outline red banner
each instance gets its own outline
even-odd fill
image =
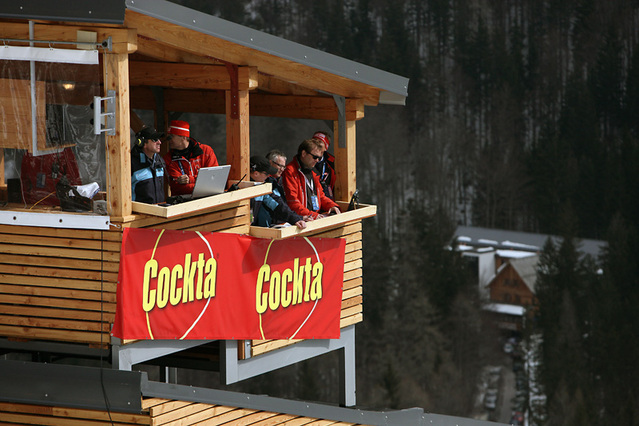
[[[203,233],[197,232],[130,228],[124,230],[118,279],[116,315],[112,335],[124,339],[314,339],[339,338],[339,327],[342,293],[345,240],[329,238],[296,238],[280,240],[271,240],[227,233]]]

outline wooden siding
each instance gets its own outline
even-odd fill
[[[340,425],[347,426],[359,423],[342,422],[309,417],[221,405],[154,398],[145,398],[142,402],[143,412],[139,414],[123,413],[55,406],[48,406],[14,403],[6,403],[0,402],[0,425],[33,424],[54,426],[95,425],[183,425],[198,424],[217,425],[224,424],[247,425]]]
[[[323,230],[305,236],[311,237],[334,238],[344,238],[346,242],[342,304],[340,322],[340,328],[355,324],[363,320],[362,255],[362,227],[361,220],[329,230]],[[244,359],[262,354],[297,343],[299,339],[291,340],[252,340],[250,354],[243,352],[244,345],[240,344],[240,359]]]
[[[0,225],[0,336],[17,339],[33,339],[85,343],[95,346],[106,347],[110,341],[109,332],[115,316],[117,279],[122,233],[114,231],[75,230],[5,225]]]
[[[0,225],[0,336],[18,340],[41,340],[83,343],[96,347],[109,347],[110,331],[115,317],[117,280],[123,228],[110,231],[97,231]],[[196,231],[248,233],[250,213],[248,201],[239,201],[220,207],[193,212],[170,218],[139,214],[133,217],[121,227],[157,228]],[[346,240],[343,290],[340,329],[363,321],[362,256],[362,229],[361,220],[307,233],[308,237],[341,238]],[[241,360],[294,344],[300,340],[252,340],[250,353],[239,352]]]

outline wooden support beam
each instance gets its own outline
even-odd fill
[[[116,94],[116,114],[115,123],[116,129],[114,137],[106,135],[107,177],[107,184],[108,188],[107,195],[108,210],[110,215],[115,218],[123,218],[131,215],[132,210],[131,203],[131,179],[130,156],[130,130],[128,64],[128,53],[108,53],[104,55],[105,64],[104,84],[104,96],[106,96],[109,90],[114,90]]]
[[[335,190],[335,194],[336,200],[345,201],[349,201],[356,189],[356,122],[347,120],[345,124],[346,126],[346,139],[344,144],[344,148],[340,148],[338,122],[334,121],[334,141],[332,145],[334,147],[336,179]]]
[[[97,42],[100,43],[110,37],[112,42],[112,49],[111,53],[132,53],[136,51],[137,47],[137,34],[135,29],[128,29],[99,27],[88,25],[85,26],[49,25],[37,23],[34,26],[34,39],[41,40],[67,41],[74,42],[78,40],[77,30],[93,32],[97,33]],[[5,38],[29,39],[29,27],[28,23],[13,23],[3,22],[0,28],[0,37]],[[73,45],[61,45],[54,45],[55,48],[77,48]],[[48,42],[40,46],[36,43],[36,47],[50,46]]]
[[[333,97],[288,96],[274,95],[250,92],[250,104],[249,111],[251,116],[278,117],[337,121],[338,113]],[[215,91],[172,89],[165,89],[164,105],[167,111],[200,113],[209,114],[225,114],[226,108],[226,99],[223,91]],[[150,89],[142,86],[133,86],[131,90],[131,100],[132,108],[150,110],[155,110],[155,100]],[[364,102],[359,99],[346,99],[346,120],[351,121],[356,121],[364,118]]]
[[[189,53],[212,57],[232,64],[243,65],[258,64],[259,70],[265,74],[274,76],[284,81],[291,82],[309,88],[343,96],[347,98],[358,98],[363,99],[366,105],[378,105],[380,90],[359,82],[280,57],[275,56],[269,53],[249,48],[230,41],[225,40],[132,11],[127,10],[125,18],[125,25],[138,30],[138,35]]]
[[[156,86],[182,89],[230,90],[231,85],[230,78],[226,67],[222,65],[206,65],[131,61],[130,66],[130,75],[129,79],[132,86]],[[258,86],[257,67],[238,67],[238,90],[252,90]]]
[[[231,91],[226,91],[226,110],[227,164],[231,164],[231,170],[229,175],[229,179],[238,180],[246,174],[247,181],[250,165],[249,157],[250,153],[249,122],[249,92],[240,90],[235,100]],[[233,118],[231,112],[235,102],[238,113],[238,118]]]
[[[202,56],[194,53],[187,52],[159,43],[156,41],[143,36],[139,36],[137,41],[138,43],[138,50],[136,51],[136,55],[142,55],[149,58],[155,59],[162,62],[173,62],[197,64],[201,64],[222,65],[222,63],[214,58]]]

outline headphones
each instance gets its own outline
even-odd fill
[[[146,141],[146,139],[141,137],[140,134],[140,132],[138,132],[135,136],[135,141],[134,143],[136,147],[141,148],[143,147]]]

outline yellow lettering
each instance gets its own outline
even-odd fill
[[[286,269],[282,274],[281,283],[281,306],[284,308],[288,307],[291,303],[292,299],[292,291],[288,290],[287,285],[291,282],[293,273],[290,269]]]
[[[309,290],[311,282],[311,259],[307,257],[306,262],[306,263],[304,267],[305,275],[305,285],[304,298],[304,302],[309,302],[310,300],[309,294]]]
[[[178,287],[177,283],[179,279],[183,278],[183,266],[178,264],[173,267],[171,274],[170,289],[170,298],[169,303],[173,306],[177,305],[180,301],[182,294],[182,288]]]
[[[256,310],[258,314],[263,314],[266,310],[268,305],[267,302],[267,294],[262,293],[263,283],[268,281],[270,273],[270,266],[265,264],[259,269],[258,276],[256,286]]]
[[[278,271],[274,271],[271,275],[269,289],[269,308],[274,311],[278,309],[280,304],[280,288],[281,276]]]
[[[293,291],[292,304],[294,305],[302,302],[303,288],[302,284],[303,270],[303,265],[301,268],[299,265],[299,258],[295,258],[294,262],[293,275]]]
[[[170,271],[168,267],[165,267],[160,270],[158,278],[157,291],[157,307],[161,309],[167,305],[169,299],[170,281]]]
[[[196,297],[199,300],[201,300],[203,296],[203,291],[202,287],[203,283],[203,277],[204,259],[204,255],[205,254],[201,253],[198,255],[197,268],[198,276],[197,278]]]
[[[217,264],[216,259],[210,258],[206,260],[205,271],[207,275],[204,281],[204,298],[207,299],[211,297],[215,297],[216,291],[216,276]]]
[[[183,287],[183,292],[182,303],[190,302],[194,300],[194,277],[196,270],[196,261],[191,262],[191,253],[187,253],[185,256],[185,261],[184,263],[185,267]]]
[[[150,290],[150,283],[151,279],[157,277],[157,272],[158,264],[155,259],[151,259],[146,262],[144,269],[143,290],[143,308],[146,313],[152,310],[155,304],[155,296],[156,290]]]
[[[310,293],[311,300],[318,300],[322,298],[323,292],[322,284],[323,266],[322,262],[318,262],[313,265],[313,269],[312,273],[314,278],[312,283],[311,290],[311,295]]]

